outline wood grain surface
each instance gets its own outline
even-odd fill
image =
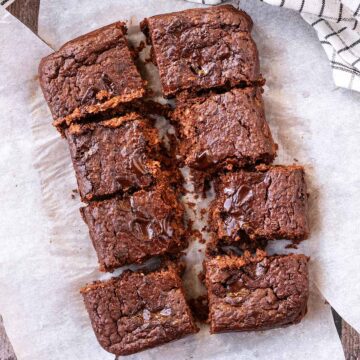
[[[333,310],[334,320],[337,329],[343,345],[346,360],[360,360],[360,335],[349,325]],[[36,34],[38,27],[38,16],[40,4],[40,0],[17,0],[6,9],[27,26]]]
[[[39,12],[40,0],[17,0],[7,7],[7,10],[16,17],[35,33],[37,33],[38,27],[38,16]]]

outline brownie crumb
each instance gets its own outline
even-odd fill
[[[194,221],[190,219],[188,219],[187,222],[187,231],[190,233],[192,233],[193,229]]]
[[[191,235],[190,235],[193,240],[202,243],[203,239],[202,235],[200,231],[196,229],[194,229],[191,231]]]
[[[208,225],[204,225],[201,230],[201,231],[210,232],[211,229],[210,228]]]
[[[199,280],[201,283],[202,284],[204,285],[205,283],[205,275],[204,271],[200,271],[202,272],[199,272],[197,276]]]
[[[193,211],[195,209],[196,205],[194,202],[188,201],[186,202],[185,202],[189,208],[191,208]]]
[[[135,49],[137,54],[139,54],[144,48],[145,50],[146,44],[143,40],[141,41],[140,42],[137,48]]]
[[[291,243],[287,245],[284,247],[287,249],[298,249],[298,244],[295,243]]]
[[[199,243],[204,244],[206,243],[206,241],[203,236],[202,236],[198,239]],[[203,228],[202,231],[204,231]]]
[[[206,323],[208,322],[209,309],[208,304],[208,299],[206,295],[203,295],[196,298],[193,298],[188,301],[190,308],[195,319],[199,321],[199,322]]]

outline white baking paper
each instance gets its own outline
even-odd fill
[[[105,352],[97,343],[79,293],[79,288],[89,281],[106,277],[98,272],[96,257],[84,225],[78,211],[81,202],[72,191],[77,187],[66,143],[51,125],[51,116],[40,91],[36,76],[39,59],[52,51],[13,17],[0,8],[1,51],[0,98],[2,137],[0,144],[0,182],[2,189],[0,237],[1,241],[0,264],[0,308],[8,334],[19,359],[34,360],[84,359],[88,360],[113,359],[112,355]],[[309,311],[302,323],[287,328],[264,332],[235,334],[209,335],[206,325],[199,334],[129,357],[133,359],[211,359],[228,360],[232,359],[249,360],[265,357],[270,360],[289,359],[344,359],[339,339],[334,326],[330,308],[312,284]],[[194,6],[176,0],[132,0],[119,2],[102,1],[107,15],[117,13],[118,17],[111,19],[105,16],[98,2],[78,2],[89,18],[85,21],[81,17],[81,11],[72,12],[70,4],[58,9],[58,24],[67,25],[72,37],[106,23],[89,23],[91,7],[94,21],[101,18],[110,21],[131,18],[134,25],[141,18],[140,14],[150,15],[156,13]],[[280,123],[276,126],[275,109],[284,109],[285,103],[270,108],[269,118],[280,145],[302,142],[293,128],[280,129]],[[198,252],[198,242],[192,242],[187,258],[189,268],[186,275],[186,283],[189,291],[200,291],[188,285],[197,282],[196,274],[201,265],[202,253]],[[132,39],[138,40],[135,27],[131,27]],[[83,28],[74,33],[73,29],[81,22]],[[319,267],[318,260],[315,255],[312,263]],[[296,156],[303,156],[299,149]],[[47,8],[44,0],[42,7]]]
[[[263,4],[257,0],[240,0],[240,7],[249,13],[254,21],[254,37],[259,48],[262,73],[267,80],[265,95],[267,117],[275,139],[280,146],[277,163],[290,163],[297,162],[305,165],[311,194],[311,212],[312,236],[299,249],[312,256],[314,266],[313,279],[325,297],[342,317],[360,332],[360,159],[360,94],[335,87],[332,82],[330,66],[313,30],[296,12]],[[82,0],[77,2],[42,0],[40,10],[39,35],[56,48],[66,41],[89,30],[116,20],[129,18],[135,23],[145,17],[159,12],[174,11],[196,6],[180,0],[164,1],[100,1]]]

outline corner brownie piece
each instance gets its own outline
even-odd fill
[[[39,74],[40,84],[55,121],[53,125],[61,127],[64,122],[68,124],[74,120],[115,107],[120,103],[127,102],[143,96],[145,92],[144,83],[136,67],[125,36],[127,31],[125,23],[117,22],[79,37],[65,44],[57,51],[42,59],[39,66]]]
[[[260,88],[253,88],[239,89],[235,88],[230,91],[220,94],[213,93],[208,96],[198,97],[180,102],[172,114],[172,118],[179,129],[180,137],[179,153],[183,160],[185,165],[198,170],[209,170],[213,171],[223,168],[241,167],[258,163],[270,163],[276,155],[276,148],[268,125],[265,118],[264,107]]]
[[[230,5],[196,9],[153,16],[142,21],[141,27],[147,38],[148,43],[152,44],[152,60],[158,67],[162,86],[165,97],[173,96],[180,91],[189,89],[195,91],[217,87],[230,86],[241,84],[252,84],[260,79],[258,52],[256,46],[250,34],[252,27],[252,19],[244,12],[236,9]]]
[[[128,355],[178,339],[198,331],[185,298],[182,283],[174,267],[170,266],[150,273],[125,271],[121,276],[107,281],[90,284],[81,289],[87,311],[90,317],[93,329],[100,344],[106,350],[117,355]]]
[[[125,116],[96,123],[78,124],[72,124],[65,132],[69,145],[71,155],[76,174],[80,194],[82,199],[86,201],[99,198],[119,192],[124,192],[147,187],[154,183],[160,172],[161,165],[159,161],[160,150],[158,133],[148,120],[135,113],[131,113]]]
[[[132,196],[116,197],[102,201],[91,202],[88,206],[81,208],[81,213],[84,220],[88,225],[91,239],[98,256],[101,271],[112,271],[116,268],[128,264],[141,263],[153,256],[177,253],[187,247],[188,243],[187,235],[184,225],[184,208],[177,198],[176,193],[167,183],[162,183],[148,191],[137,191]]]
[[[309,292],[308,271],[307,264],[308,260],[307,256],[294,254],[278,256],[268,256],[259,250],[255,256],[251,256],[247,252],[243,257],[231,256],[220,256],[213,258],[209,258],[204,261],[206,276],[205,282],[208,292],[210,329],[211,333],[239,331],[264,330],[299,323],[306,313]]]
[[[303,166],[258,166],[256,171],[252,172],[242,170],[221,175],[215,184],[216,197],[211,205],[210,214],[212,228],[219,239],[232,240],[241,240],[243,234],[254,240],[261,239],[271,240],[276,239],[302,240],[308,237],[309,229],[307,214],[308,207],[307,202],[307,193]]]

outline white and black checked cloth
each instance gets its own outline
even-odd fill
[[[311,25],[316,31],[319,39],[329,59],[333,72],[334,81],[337,86],[354,90],[360,91],[360,0],[258,0],[272,5],[289,8],[299,12],[305,21]],[[221,3],[225,0],[186,0],[188,1],[212,5],[216,5]]]

